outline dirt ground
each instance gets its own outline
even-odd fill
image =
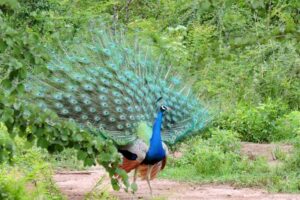
[[[203,184],[195,184],[179,182],[161,179],[152,180],[152,185],[154,197],[159,199],[163,199],[202,200],[250,200],[300,200],[300,194],[271,194],[262,189],[250,188],[236,188],[229,185]],[[129,194],[123,191],[117,192],[113,191],[110,186],[108,178],[104,170],[98,166],[87,171],[63,171],[57,172],[54,176],[54,180],[63,193],[71,200],[80,200],[84,199],[85,195],[91,191],[99,180],[103,177],[103,180],[99,186],[101,190],[106,191],[121,200],[138,199],[151,199],[146,181],[138,181],[137,184],[139,188],[138,192],[135,195]],[[273,153],[277,145],[267,144],[262,144],[242,143],[242,152],[251,158],[258,156],[265,156],[271,164],[276,164],[276,159]],[[291,150],[291,146],[285,145],[280,147],[283,151],[287,152]]]
[[[274,165],[279,164],[279,161],[277,160],[274,152],[279,148],[281,152],[288,153],[292,151],[292,145],[284,144],[276,145],[278,144],[261,144],[245,142],[242,142],[241,145],[241,153],[249,157],[249,159],[254,159],[259,156],[265,157],[270,165]]]

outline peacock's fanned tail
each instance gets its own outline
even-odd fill
[[[150,51],[141,50],[137,42],[130,43],[121,32],[114,35],[107,31],[95,31],[91,33],[91,39],[84,39],[77,38],[72,42],[63,43],[60,50],[51,52],[51,60],[47,66],[49,73],[30,76],[25,88],[30,95],[29,102],[36,104],[42,109],[49,109],[55,112],[58,116],[71,120],[84,127],[92,127],[121,145],[128,144],[136,139],[136,128],[139,122],[143,121],[152,126],[160,103],[170,106],[172,111],[166,112],[162,129],[163,140],[168,143],[173,143],[183,136],[201,129],[206,125],[209,119],[206,109],[202,106],[189,89],[172,71],[171,67],[164,66],[159,60],[150,55]]]

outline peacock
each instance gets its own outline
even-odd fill
[[[62,120],[70,120],[82,127],[91,127],[97,130],[101,135],[114,141],[123,160],[119,167],[128,173],[134,171],[133,183],[135,183],[138,175],[147,182],[152,195],[152,190],[150,182],[165,167],[168,154],[168,145],[172,145],[181,139],[204,128],[210,119],[207,109],[201,104],[193,93],[188,81],[182,78],[170,67],[164,64],[161,57],[155,56],[153,52],[145,47],[144,43],[137,39],[133,40],[125,36],[124,31],[118,32],[94,28],[90,33],[90,39],[82,37],[75,38],[70,42],[61,43],[59,50],[49,50],[51,59],[47,65],[48,75],[31,75],[25,83],[25,91],[33,96],[30,101],[37,105],[42,110],[53,110]]]

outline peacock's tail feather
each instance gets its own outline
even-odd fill
[[[30,97],[29,101],[37,105],[42,109],[48,109],[57,113],[60,117],[74,121],[82,126],[96,128],[100,132],[113,139],[117,144],[122,145],[130,143],[137,138],[136,129],[140,122],[146,122],[151,128],[160,103],[171,107],[171,111],[165,113],[162,131],[163,140],[169,143],[174,143],[180,138],[201,129],[207,124],[209,117],[206,110],[199,102],[182,80],[173,73],[171,67],[167,67],[152,57],[150,51],[146,52],[139,47],[137,42],[131,44],[122,33],[113,34],[107,31],[92,31],[90,39],[84,39],[76,38],[75,42],[61,44],[61,50],[51,52],[51,60],[47,66],[49,73],[30,76],[25,88]]]

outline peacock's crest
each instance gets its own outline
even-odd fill
[[[173,73],[171,68],[160,63],[160,59],[155,59],[149,53],[142,50],[135,41],[131,46],[122,34],[112,34],[108,31],[96,31],[91,33],[92,37],[84,40],[77,38],[71,43],[61,45],[61,50],[51,52],[51,60],[47,66],[49,73],[37,76],[31,75],[25,86],[28,93],[35,95],[30,101],[35,103],[42,109],[49,109],[56,112],[62,118],[67,118],[85,127],[89,126],[97,129],[120,145],[127,144],[135,140],[137,136],[136,130],[141,121],[151,127],[157,112],[158,104],[162,103],[172,108],[165,115],[162,131],[163,140],[169,143],[173,143],[182,137],[192,132],[202,129],[207,123],[209,118],[206,110],[197,100],[182,81]]]

